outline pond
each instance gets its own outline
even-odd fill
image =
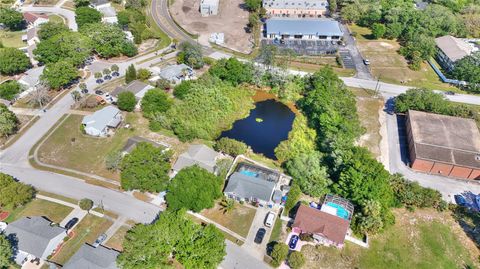
[[[295,114],[289,107],[273,99],[269,99],[256,102],[255,104],[255,108],[251,110],[248,117],[237,121],[234,123],[232,129],[222,132],[221,137],[228,137],[246,143],[255,153],[259,153],[269,158],[276,160],[274,150],[280,142],[288,138],[288,134],[291,129]]]

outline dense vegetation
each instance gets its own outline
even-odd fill
[[[7,108],[7,106],[3,104],[0,104],[0,136],[6,137],[15,133],[18,129],[19,125],[19,121],[15,114]]]
[[[12,8],[0,7],[0,24],[4,25],[12,31],[19,30],[24,27],[25,24],[23,18],[23,14],[20,12]]]
[[[199,268],[212,269],[216,268],[223,259],[226,253],[225,248],[224,235],[214,225],[210,224],[204,226],[195,223],[186,217],[184,211],[172,211],[168,210],[161,214],[156,222],[150,225],[138,224],[126,234],[122,252],[117,259],[117,264],[124,269],[130,269],[143,268],[147,269],[171,267],[173,258],[187,269]]]
[[[60,32],[49,38],[40,42],[34,52],[36,59],[40,62],[45,64],[58,62],[62,60],[68,60],[73,66],[79,66],[84,63],[87,58],[91,55],[93,49],[92,42],[89,38],[84,36],[77,32],[69,32],[59,28],[55,29],[45,28],[42,26],[41,31],[45,30],[52,31],[60,31]],[[53,32],[43,32],[45,37],[48,37]]]
[[[77,24],[80,28],[84,26],[85,25],[92,23],[100,23],[102,18],[102,14],[98,11],[96,9],[85,6],[83,6],[75,9],[75,19]]]
[[[222,190],[223,180],[199,166],[195,165],[190,167],[184,168],[178,172],[178,174],[173,178],[168,186],[167,191],[166,199],[169,209],[176,210],[184,208],[195,212],[199,212],[203,209],[213,207],[214,201],[222,196]]]
[[[0,48],[0,74],[7,75],[13,75],[21,73],[25,71],[31,67],[30,59],[25,55],[25,53],[18,49],[14,48]]]
[[[6,174],[0,173],[0,209],[5,207],[10,208],[15,208],[19,206],[23,205],[29,202],[34,198],[35,194],[35,190],[32,186],[24,184],[15,180],[12,176]]]
[[[137,49],[134,44],[126,39],[125,33],[117,26],[112,24],[98,23],[90,23],[81,28],[80,32],[85,35],[91,39],[93,43],[93,47],[96,53],[100,56],[104,58],[109,58],[124,55],[131,57],[137,54]]]
[[[476,93],[480,93],[480,52],[476,52],[469,56],[464,57],[455,63],[455,67],[450,75],[457,80],[464,81],[468,82],[468,85],[464,86],[465,89]]]
[[[13,248],[10,242],[6,237],[5,235],[1,234],[0,235],[0,268],[10,268],[13,262],[12,259],[14,252],[13,253]]]
[[[44,69],[42,74],[40,77],[41,81],[45,82],[51,89],[60,89],[66,87],[71,82],[79,76],[77,68],[73,66],[71,62],[67,60],[63,60],[56,62],[47,64]]]
[[[215,146],[214,145],[215,150],[234,156],[237,156],[246,153],[248,149],[248,146],[244,143],[240,141],[233,139],[225,137],[223,137],[216,141]]]
[[[179,63],[183,63],[193,68],[198,69],[203,67],[205,63],[203,58],[203,54],[200,46],[199,45],[195,45],[188,42],[184,42],[180,44],[180,46],[181,51],[178,53],[177,58],[177,62]]]
[[[135,95],[131,92],[122,92],[118,95],[117,104],[118,108],[121,110],[130,112],[134,110],[137,103],[137,101]]]
[[[156,115],[164,113],[170,109],[173,103],[173,99],[161,89],[155,88],[146,92],[142,100],[141,106],[144,116],[148,118],[154,118]]]
[[[209,69],[209,73],[214,76],[219,78],[222,80],[232,83],[232,85],[236,86],[242,83],[252,83],[254,69],[252,64],[245,64],[241,62],[235,58],[231,58],[227,59],[222,59],[218,61]]]
[[[15,80],[10,80],[0,84],[0,98],[7,100],[12,100],[15,98],[17,94],[21,92],[21,85]]]
[[[145,142],[139,142],[133,151],[124,157],[120,165],[121,175],[121,185],[123,189],[128,190],[137,189],[143,191],[157,192],[165,190],[169,179],[168,174],[170,167],[170,153]]]
[[[50,39],[50,38],[62,33],[69,32],[70,32],[69,28],[64,24],[63,23],[53,22],[49,22],[42,24],[39,28],[38,32],[38,36],[41,41]]]

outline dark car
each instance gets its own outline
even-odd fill
[[[84,89],[80,91],[84,94],[87,94],[88,93],[88,89]]]
[[[455,195],[454,198],[455,198],[455,202],[460,206],[467,206],[468,204],[465,198],[461,195]]]
[[[455,95],[455,92],[451,91],[446,91],[445,94],[448,95]]]
[[[100,90],[96,90],[95,93],[95,94],[99,95],[103,95],[104,93],[104,92]]]
[[[289,244],[289,248],[293,250],[293,248],[294,250],[298,242],[299,238],[299,236],[297,235],[293,235],[290,239]]]
[[[261,244],[266,233],[266,230],[264,228],[260,228],[257,232],[256,236],[255,237],[254,242],[258,244]]]
[[[72,228],[79,220],[79,219],[75,217],[76,218],[72,218],[70,221],[69,220],[65,226],[66,229],[68,230]]]

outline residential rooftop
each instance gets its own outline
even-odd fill
[[[475,121],[470,119],[436,114],[410,110],[408,114],[415,149],[416,157],[422,159],[437,161],[475,168],[480,168],[480,133]]]
[[[125,92],[131,92],[135,95],[137,99],[141,99],[144,95],[149,89],[153,89],[154,87],[150,85],[139,80],[135,80],[124,86],[120,86],[115,88],[111,93],[112,96],[117,97],[120,93]]]
[[[272,181],[268,181],[261,178],[256,177],[239,172],[234,172],[229,178],[227,185],[224,191],[226,193],[230,193],[234,194],[238,197],[253,198],[260,199],[267,202],[271,200],[274,190],[276,182]]]
[[[181,154],[178,158],[173,167],[173,170],[178,171],[186,167],[197,165],[213,173],[215,169],[216,164],[216,160],[219,155],[219,153],[208,147],[202,144],[194,144],[189,147],[187,151]]]
[[[62,268],[69,269],[118,269],[116,262],[117,257],[119,254],[119,252],[115,250],[107,248],[103,246],[94,247],[85,243],[70,259]]]
[[[267,34],[290,35],[304,35],[327,36],[343,36],[343,32],[341,31],[339,23],[337,21],[330,19],[308,19],[304,18],[300,19],[288,18],[272,18],[266,20],[266,30]]]
[[[469,43],[461,39],[448,35],[439,37],[434,40],[438,48],[443,51],[444,54],[453,62],[461,59],[471,54],[477,50],[474,45]]]
[[[115,107],[110,105],[97,111],[90,115],[85,116],[81,122],[87,126],[85,127],[90,127],[94,128],[98,130],[102,130],[107,127],[117,127],[121,121],[121,118],[115,116],[120,113],[119,109]]]

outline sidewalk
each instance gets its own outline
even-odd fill
[[[106,242],[116,233],[116,232],[120,227],[124,226],[126,221],[127,221],[127,218],[123,216],[118,217],[115,221],[108,229],[105,233],[107,236],[107,238],[103,241]]]
[[[10,106],[9,109],[16,114],[24,115],[28,115],[35,116],[43,114],[41,110],[40,109],[22,108]]]
[[[46,196],[39,194],[38,195],[37,193],[36,198],[60,204],[76,209],[81,210],[79,206],[75,204],[70,203],[62,200]],[[98,217],[104,218],[104,214],[92,210],[91,209],[89,213]]]

